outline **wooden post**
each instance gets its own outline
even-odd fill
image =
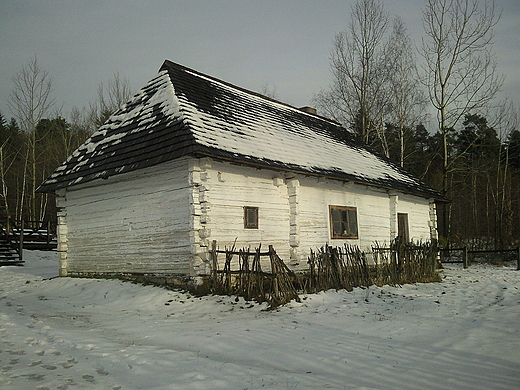
[[[50,238],[51,224],[49,219],[47,222],[47,226],[46,243],[46,247],[48,251],[50,248]]]
[[[274,258],[274,249],[272,245],[269,245],[269,254],[271,266],[271,272],[273,276],[272,283],[273,288],[272,295],[273,301],[270,305],[277,306],[278,306],[280,301],[280,295],[278,281],[278,268]]]
[[[517,258],[517,270],[520,270],[520,247],[518,247],[516,248]]]
[[[23,250],[24,232],[24,221],[22,218],[21,222],[19,240],[19,260],[22,261],[23,259]]]
[[[468,250],[466,246],[463,249],[463,267],[464,269],[468,268]]]
[[[212,261],[213,287],[215,289],[217,285],[217,269],[218,265],[217,258],[217,241],[213,239],[212,243],[212,247],[211,251]]]

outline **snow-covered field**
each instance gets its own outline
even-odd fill
[[[0,267],[0,389],[13,389],[322,389],[520,389],[520,272],[511,267],[473,266],[466,270],[454,265],[445,269],[443,283],[406,285],[401,288],[389,287],[326,292],[304,296],[301,303],[292,303],[273,312],[262,311],[266,307],[227,297],[213,296],[198,298],[183,293],[111,280],[52,278],[57,272],[56,253],[25,252],[26,267]]]

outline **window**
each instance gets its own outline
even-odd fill
[[[335,206],[329,206],[330,210],[331,234],[332,238],[358,238],[357,215],[357,211],[355,207]]]
[[[409,242],[409,237],[408,218],[408,214],[404,213],[398,213],[397,215],[398,229],[398,235],[399,239],[403,242]]]
[[[254,207],[246,206],[244,208],[244,228],[249,229],[258,229],[258,207]]]

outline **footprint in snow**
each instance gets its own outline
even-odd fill
[[[57,364],[61,365],[64,369],[67,369],[73,367],[73,364],[66,362],[61,362]]]
[[[88,375],[86,374],[81,377],[86,381],[90,383],[96,383],[96,382],[95,378],[91,375]]]
[[[24,355],[27,353],[23,350],[11,350],[9,351],[5,351],[7,352],[11,355]]]
[[[45,375],[41,374],[32,373],[30,374],[25,374],[21,376],[27,378],[27,380],[32,381],[41,381],[45,379]]]
[[[66,378],[65,382],[57,387],[58,390],[67,390],[69,387],[69,385],[74,386],[78,384],[71,378],[67,379]]]
[[[77,365],[77,360],[75,358],[71,358],[66,361],[64,361],[57,364],[60,364],[63,368],[67,369],[73,367],[76,363]]]
[[[96,370],[97,374],[101,376],[105,376],[110,374],[102,368],[100,368]]]

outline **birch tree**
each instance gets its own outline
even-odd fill
[[[0,215],[2,220],[6,219],[10,216],[11,212],[9,200],[10,190],[10,182],[9,177],[12,169],[16,162],[18,151],[16,147],[16,142],[12,141],[18,134],[16,123],[15,124],[14,118],[9,126],[0,112],[0,191],[0,195],[2,199],[3,212]]]
[[[505,100],[498,111],[497,125],[499,128],[499,137],[505,141],[500,154],[500,164],[497,164],[496,182],[498,205],[498,215],[501,217],[496,226],[501,229],[501,236],[505,237],[505,241],[509,243],[513,241],[514,233],[513,225],[519,226],[518,221],[520,220],[518,210],[515,214],[513,204],[520,205],[520,195],[517,176],[520,171],[520,106],[510,101]]]
[[[125,77],[121,77],[119,73],[115,73],[111,79],[109,79],[107,83],[100,83],[98,87],[98,99],[93,103],[91,103],[88,112],[88,120],[91,126],[90,133],[98,129],[115,111],[119,109],[122,104],[127,102],[131,97],[132,94],[130,86],[129,79]]]
[[[407,135],[412,136],[413,128],[425,118],[425,109],[427,102],[426,95],[419,85],[413,44],[404,24],[400,16],[394,19],[392,32],[390,36],[387,52],[386,70],[385,72],[388,76],[389,92],[389,105],[388,122],[397,129],[399,146],[398,164],[403,168],[406,155],[405,147]]]
[[[52,96],[52,81],[47,71],[43,70],[40,66],[35,55],[12,79],[14,86],[9,96],[8,105],[12,113],[17,120],[22,130],[27,136],[27,144],[24,168],[24,175],[20,198],[19,210],[20,216],[25,208],[25,201],[27,200],[29,204],[28,215],[29,219],[37,219],[41,216],[37,214],[37,201],[35,191],[37,187],[36,163],[37,159],[36,152],[36,143],[38,142],[36,132],[36,127],[38,123],[51,109],[55,104],[55,100]]]
[[[426,35],[422,42],[421,53],[424,59],[424,83],[428,90],[430,101],[437,112],[438,125],[443,145],[443,176],[442,195],[448,195],[449,187],[449,175],[451,164],[448,143],[449,132],[457,125],[466,114],[475,113],[488,105],[501,89],[503,78],[496,72],[496,63],[492,50],[493,28],[498,22],[500,16],[496,14],[493,0],[427,0],[427,4],[423,11],[423,25]],[[449,207],[444,207],[442,214],[442,234],[446,238],[449,234]]]
[[[354,128],[364,143],[369,143],[377,125],[382,125],[381,120],[384,108],[384,84],[386,80],[384,76],[384,65],[386,43],[385,38],[388,27],[388,16],[384,9],[382,1],[378,0],[358,0],[352,8],[351,18],[347,30],[339,33],[335,36],[331,53],[331,69],[333,77],[333,82],[329,89],[320,92],[314,99],[314,104],[328,116],[343,124],[352,124],[356,118],[358,122]]]

